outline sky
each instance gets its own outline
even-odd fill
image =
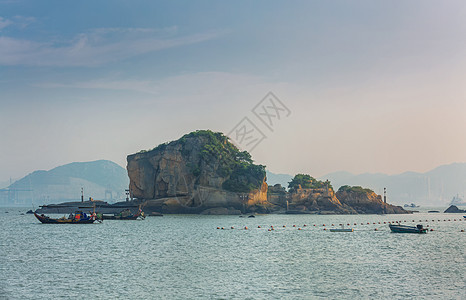
[[[20,178],[35,170],[46,170],[75,161],[111,160],[126,168],[126,155],[180,138],[183,134],[199,129],[209,129],[226,133],[241,149],[250,151],[254,160],[275,173],[307,173],[317,177],[337,171],[397,174],[407,171],[425,172],[442,164],[466,161],[466,2],[462,1],[387,1],[126,1],[52,1],[0,0],[0,181]],[[250,139],[241,139],[241,132],[251,134]]]

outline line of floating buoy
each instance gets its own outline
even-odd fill
[[[456,219],[457,218],[453,219],[440,219],[434,220],[436,219],[428,220],[419,220],[418,222],[422,223],[425,222],[442,222],[440,221],[447,222],[466,221],[466,219],[460,219],[462,218]],[[383,224],[399,224],[408,222],[410,220],[402,220],[396,221],[383,221]],[[382,220],[378,222],[365,222],[359,223],[362,225],[371,225],[382,224]],[[307,227],[307,225],[303,223],[302,227],[300,227],[295,224],[292,225],[293,228],[297,228],[299,230],[303,230],[303,227]],[[270,227],[269,231],[275,230],[274,225],[270,225]],[[326,230],[327,224],[323,224],[319,226],[325,227],[322,229]],[[215,227],[218,229],[225,230],[225,227]],[[339,223],[339,226],[344,226],[345,223]],[[355,227],[359,224],[357,223],[352,223]],[[288,227],[286,225],[282,225],[283,229]],[[235,226],[230,226],[230,229],[235,229]],[[247,230],[249,229],[246,225],[243,229]],[[374,231],[378,231],[380,229],[375,227]],[[316,227],[320,225],[314,224],[311,226]],[[351,223],[346,223],[347,227],[351,225]],[[262,228],[262,226],[258,224],[257,228]],[[462,229],[461,228],[461,232],[464,232],[466,230]],[[331,226],[335,226],[335,223],[332,223]],[[430,231],[434,231],[434,229],[430,228]],[[412,222],[416,222],[416,220],[412,220]],[[430,225],[426,225],[427,228]]]

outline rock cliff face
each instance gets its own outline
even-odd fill
[[[130,180],[130,188],[133,197],[146,201],[145,210],[169,213],[199,213],[205,210],[219,207],[226,208],[231,212],[262,210],[267,206],[267,189],[264,166],[253,164],[250,155],[246,152],[241,152],[222,134],[209,131],[197,131],[186,135],[176,141],[160,145],[149,151],[143,151],[127,156],[127,169]]]
[[[332,189],[328,188],[297,188],[290,193],[290,200],[289,209],[297,211],[305,211],[314,212],[322,214],[327,214],[331,213],[338,214],[352,214],[357,212],[350,207],[349,205],[342,204],[336,196]]]
[[[391,214],[395,214],[410,213],[401,207],[388,204],[383,202],[381,196],[376,194],[372,190],[368,189],[364,189],[358,186],[352,187],[347,186],[343,186],[338,189],[336,196],[342,204],[349,206],[353,209],[358,213],[373,213],[377,214],[382,213]]]

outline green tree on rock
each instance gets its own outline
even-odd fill
[[[288,187],[290,191],[291,192],[296,191],[301,185],[301,188],[308,189],[314,189],[323,188],[327,186],[329,187],[327,188],[333,189],[333,188],[329,181],[322,181],[318,180],[311,176],[307,174],[298,174],[294,176],[294,177],[289,183]]]

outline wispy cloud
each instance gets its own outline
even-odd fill
[[[238,74],[223,72],[198,72],[169,77],[158,80],[117,79],[113,78],[101,78],[87,81],[83,81],[68,83],[45,82],[34,85],[41,88],[62,88],[85,89],[124,90],[155,95],[177,95],[181,94],[198,95],[208,92],[213,93],[217,92],[221,94],[225,93],[229,90],[240,87],[244,88],[252,85],[256,86],[267,82],[262,77],[245,74]],[[184,86],[181,91],[179,86]]]
[[[37,20],[33,17],[19,16],[20,15],[16,16],[13,16],[13,17],[9,19],[1,17],[0,18],[0,31],[1,31],[5,28],[10,27],[14,27],[18,28],[23,29],[30,25],[32,23],[36,21]]]
[[[0,17],[0,31],[4,28],[12,24],[13,22],[11,20],[3,18],[4,17]]]
[[[12,38],[4,36],[0,38],[0,65],[50,66],[97,66],[139,55],[169,48],[198,43],[218,37],[221,32],[211,32],[194,34],[182,36],[176,36],[176,27],[170,27],[165,29],[139,28],[102,28],[79,34],[70,41],[65,41],[60,44],[47,42],[38,42],[30,40]]]

